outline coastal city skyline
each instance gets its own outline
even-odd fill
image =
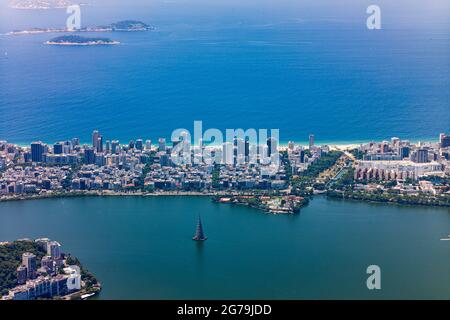
[[[160,137],[153,145],[151,140],[136,139],[122,145],[118,140],[105,140],[98,130],[93,130],[91,144],[80,144],[78,138],[57,142],[51,147],[39,141],[31,143],[30,147],[22,147],[0,140],[0,170],[6,171],[6,179],[2,185],[1,193],[36,193],[41,186],[45,190],[77,190],[90,189],[89,179],[77,179],[66,181],[67,175],[73,176],[76,171],[91,170],[98,168],[116,168],[117,173],[109,172],[111,179],[116,175],[123,177],[124,172],[128,177],[118,185],[95,180],[96,186],[92,189],[125,190],[129,187],[139,191],[159,189],[173,190],[186,188],[199,191],[203,189],[222,189],[223,185],[233,189],[266,189],[282,190],[292,184],[291,177],[300,175],[321,158],[322,154],[337,154],[331,165],[341,157],[346,160],[345,169],[353,169],[355,180],[371,179],[380,180],[417,180],[423,177],[434,175],[444,177],[448,172],[447,162],[450,158],[450,135],[441,133],[437,142],[425,142],[416,144],[393,136],[390,141],[372,142],[355,146],[341,146],[315,145],[315,135],[309,135],[309,144],[307,148],[290,141],[286,147],[280,147],[276,138],[270,137],[261,143],[253,144],[245,137],[233,137],[233,142],[225,142],[220,146],[194,145],[183,133],[172,142]],[[13,166],[21,164],[33,168],[37,164],[50,165],[49,169],[42,168],[44,173],[47,169],[53,176],[58,165],[64,169],[59,172],[60,179],[42,181],[45,185],[27,185],[25,181],[18,183],[11,179],[17,169]],[[222,169],[237,177],[235,182],[227,181],[228,173],[221,182]],[[343,166],[335,177],[331,176],[327,180],[333,180],[342,174]],[[218,181],[213,182],[214,171],[218,174]],[[182,169],[183,176],[179,177],[178,167]],[[213,183],[223,183],[222,187],[214,186]],[[242,188],[241,183],[250,184],[246,187]],[[173,167],[173,173],[166,170]],[[348,161],[355,162],[350,167]],[[284,162],[279,163],[280,156]],[[16,178],[23,179],[20,174]]]
[[[221,160],[215,163],[190,162],[179,165],[172,159],[180,155],[176,145],[183,144],[183,155],[193,158],[202,154],[195,151],[199,148],[182,139],[168,142],[162,137],[154,144],[149,140],[136,139],[122,145],[116,140],[104,140],[100,131],[93,130],[91,143],[81,145],[77,138],[59,142],[49,146],[40,142],[33,142],[28,148],[0,141],[0,201],[95,196],[169,196],[182,195],[211,197],[215,203],[225,206],[230,204],[250,207],[275,215],[288,215],[301,213],[316,196],[324,195],[331,199],[352,199],[363,201],[409,205],[450,207],[449,188],[450,135],[441,133],[436,141],[416,144],[393,136],[389,141],[374,142],[342,148],[316,144],[314,134],[309,135],[309,145],[304,147],[291,141],[287,147],[280,147],[272,138],[268,138],[263,146],[259,145],[263,153],[277,153],[282,161],[275,171],[263,171],[267,164],[258,156],[256,162],[251,163],[249,157],[251,147],[246,139],[235,139],[229,150],[227,141],[221,146],[210,147],[202,145],[200,149],[213,148]],[[42,258],[41,269],[37,268],[35,255],[27,252],[22,254],[22,263],[17,269],[17,286],[4,290],[3,300],[61,296],[62,291],[65,298],[76,297],[87,297],[98,293],[102,289],[99,285],[79,294],[80,286],[69,290],[66,284],[73,271],[67,265],[63,268],[69,276],[56,275],[53,266],[64,266],[59,256],[59,243],[37,239],[36,243],[44,242],[49,257]],[[202,241],[206,240],[199,215],[194,240]],[[450,240],[442,234],[442,240]],[[12,245],[7,241],[1,245]]]

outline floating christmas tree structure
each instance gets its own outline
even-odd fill
[[[198,222],[195,235],[194,234],[193,240],[198,241],[204,241],[208,238],[204,235],[204,233],[200,216],[199,215]]]

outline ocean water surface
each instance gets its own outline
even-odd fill
[[[318,142],[350,142],[389,138],[393,136],[414,140],[437,140],[439,132],[450,132],[450,25],[445,23],[445,13],[438,19],[426,11],[417,25],[397,22],[410,11],[385,11],[383,30],[369,31],[365,25],[365,2],[346,6],[349,10],[289,10],[247,7],[235,5],[210,8],[206,5],[190,6],[175,3],[150,6],[95,2],[91,5],[82,7],[83,26],[101,25],[124,19],[139,19],[157,27],[153,32],[97,34],[121,41],[119,46],[71,47],[48,46],[42,43],[57,35],[47,34],[28,36],[0,36],[0,139],[25,144],[38,139],[50,143],[75,136],[88,143],[92,129],[99,129],[106,139],[119,139],[125,143],[132,139],[141,138],[155,141],[159,137],[169,138],[173,129],[180,128],[193,129],[193,120],[202,120],[204,128],[278,128],[281,141],[306,141],[309,133],[314,133]],[[22,11],[3,8],[0,32],[37,27],[63,27],[67,16],[63,10]]]

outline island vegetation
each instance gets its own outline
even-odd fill
[[[298,195],[304,196],[312,194],[314,189],[323,190],[325,189],[325,184],[322,182],[316,181],[320,174],[329,168],[332,167],[343,154],[341,151],[331,151],[324,154],[318,159],[310,165],[307,169],[295,176],[291,176],[290,179],[292,187],[292,193]]]
[[[32,253],[36,255],[38,261],[41,261],[42,257],[46,254],[46,251],[40,246],[36,243],[32,241],[16,241],[0,245],[0,297],[8,293],[8,290],[16,285],[17,281],[16,269],[20,265],[22,258],[22,254],[26,252]]]
[[[380,190],[371,192],[351,191],[327,190],[327,196],[331,198],[356,200],[369,202],[392,203],[406,205],[420,205],[433,206],[450,207],[450,195],[435,195],[419,194],[411,195],[392,192],[388,192]]]
[[[25,253],[33,253],[36,257],[36,265],[41,265],[42,258],[47,255],[47,251],[40,242],[27,239],[21,239],[11,242],[4,242],[0,243],[0,297],[8,294],[9,290],[17,286],[18,282],[17,275],[17,268],[22,264],[22,255]],[[81,290],[70,294],[66,298],[73,300],[74,299],[80,299],[83,294],[90,294],[99,292],[101,290],[101,286],[96,277],[83,266],[77,258],[69,254],[61,253],[61,257],[65,261],[63,265],[58,268],[57,274],[64,274],[63,268],[66,266],[76,265],[80,268],[80,272],[82,284]]]
[[[83,37],[76,35],[63,35],[65,36],[60,36],[52,39],[46,42],[46,44],[53,45],[114,45],[120,43],[107,38],[101,38]]]
[[[114,31],[143,31],[152,30],[155,28],[153,27],[148,25],[143,22],[135,20],[122,20],[124,21],[119,21],[111,24],[110,26],[113,32]]]

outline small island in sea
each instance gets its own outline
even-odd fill
[[[31,35],[45,33],[80,32],[129,32],[148,31],[156,29],[154,26],[151,26],[143,22],[135,20],[123,20],[108,25],[91,27],[84,27],[78,30],[70,30],[66,28],[33,28],[25,30],[14,30],[6,34],[8,35]]]
[[[122,21],[116,22],[111,24],[110,26],[113,32],[114,31],[126,31],[130,32],[135,31],[145,31],[152,30],[155,28],[140,21],[134,20],[124,20]]]
[[[0,300],[28,300],[41,299],[64,300],[74,300],[85,299],[96,294],[101,290],[101,286],[93,274],[86,270],[77,258],[62,252],[60,243],[46,238],[41,238],[36,240],[22,239],[11,242],[0,242]]]
[[[45,42],[45,44],[52,45],[58,45],[79,46],[102,45],[112,45],[119,44],[120,42],[112,40],[108,38],[96,38],[84,37],[73,35],[66,35],[57,37]]]

